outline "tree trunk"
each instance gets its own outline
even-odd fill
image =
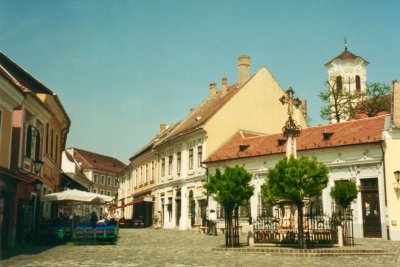
[[[304,235],[303,214],[303,210],[304,204],[303,202],[297,204],[298,212],[298,237],[299,247],[304,249],[306,248],[306,244],[305,240]]]
[[[226,205],[225,210],[225,233],[225,237],[226,243],[225,245],[229,247],[233,247],[234,246],[233,233],[233,224],[232,219],[233,207],[230,205]]]

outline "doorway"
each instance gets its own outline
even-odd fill
[[[181,212],[181,194],[180,190],[176,192],[175,199],[176,203],[175,216],[176,214],[175,218],[176,226],[179,226],[180,222]]]
[[[381,238],[382,236],[381,221],[380,206],[378,184],[378,178],[372,178],[370,179],[361,179],[361,191],[362,203],[363,221],[364,237],[374,237]]]

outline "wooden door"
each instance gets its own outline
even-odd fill
[[[378,178],[373,178],[371,179],[362,179],[361,182],[362,209],[363,213],[363,221],[364,237],[382,237],[381,224],[380,203],[379,199],[378,182]]]

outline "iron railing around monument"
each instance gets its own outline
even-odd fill
[[[296,213],[297,206],[285,204],[271,208],[265,207],[259,208],[257,218],[254,223],[254,243],[267,243],[283,245],[296,246],[299,244],[299,234],[297,221],[298,221]],[[337,231],[337,220],[333,220],[330,216],[324,215],[319,207],[310,201],[309,203],[305,204],[303,221],[304,239],[308,247],[336,244],[338,240]]]

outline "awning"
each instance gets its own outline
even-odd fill
[[[114,210],[124,208],[131,205],[137,204],[143,202],[152,202],[152,197],[150,196],[151,197],[147,196],[144,196],[127,203],[126,204],[111,208],[108,209],[110,210]]]
[[[142,198],[136,199],[123,205],[117,207],[111,208],[109,209],[112,210],[124,208],[128,206],[136,204],[144,201],[144,200],[143,196]]]

